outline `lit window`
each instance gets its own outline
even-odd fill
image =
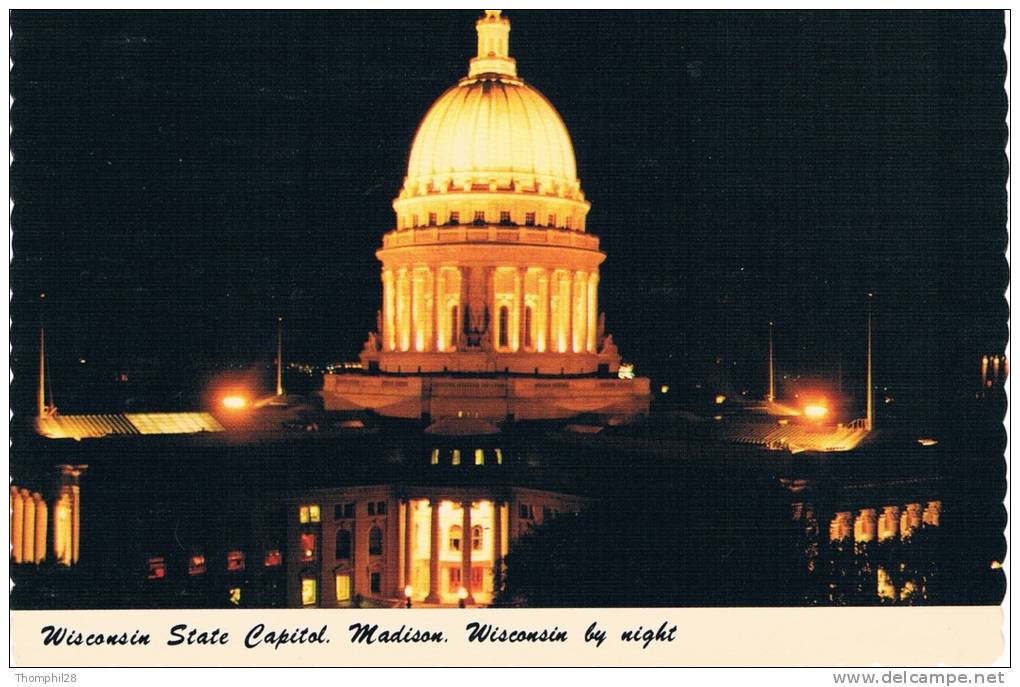
[[[439,464],[439,450],[440,449],[436,448],[432,450],[430,464],[435,465]]]
[[[166,567],[164,557],[160,556],[156,557],[150,557],[148,560],[148,568],[147,579],[153,580],[164,579],[166,576]]]
[[[299,519],[302,524],[313,523],[317,523],[321,521],[321,513],[318,505],[311,504],[309,505],[302,505],[299,509]]]
[[[337,573],[335,577],[336,598],[338,602],[346,602],[351,600],[351,578],[349,574],[341,574]]]
[[[483,585],[483,568],[474,567],[471,571],[471,588],[474,590],[481,589]]]
[[[335,542],[335,557],[338,559],[349,559],[351,555],[352,543],[351,531],[342,529],[337,531]]]
[[[237,587],[229,588],[228,595],[228,599],[230,603],[236,606],[239,606],[241,602],[241,588]]]
[[[279,549],[269,549],[266,553],[264,561],[264,567],[279,567],[282,563],[282,557]]]
[[[453,449],[452,454],[452,459],[451,461],[452,465],[460,465],[461,461],[461,455],[459,449]]]
[[[483,528],[477,525],[472,528],[472,551],[480,551],[483,547]]]
[[[452,225],[457,225],[460,223],[459,216],[459,212],[454,211],[450,213],[449,224]]]
[[[497,464],[500,465],[503,463],[503,456],[502,452],[500,448],[495,448],[494,451],[496,456]]]
[[[474,452],[474,465],[484,465],[484,452],[482,448],[477,448]]]
[[[195,576],[203,574],[206,572],[206,563],[204,555],[198,554],[190,556],[188,574],[191,576]]]
[[[429,226],[437,226],[437,214],[433,212],[428,214],[428,222]]]
[[[508,211],[500,211],[500,224],[505,225],[511,225],[511,213]]]
[[[484,225],[485,223],[485,215],[484,211],[475,211],[474,216],[473,224],[477,226]]]
[[[371,528],[369,532],[369,555],[380,556],[383,554],[383,533],[381,528],[376,526]]]
[[[245,557],[243,551],[230,551],[227,556],[227,570],[232,572],[239,571],[243,571],[245,568]]]
[[[303,606],[315,606],[317,603],[317,581],[313,578],[304,577],[301,581],[301,600]]]
[[[533,212],[529,212],[525,214],[525,226],[534,226],[536,222],[536,214]]]
[[[455,594],[461,586],[461,570],[458,568],[451,568],[449,572],[449,582],[448,591]]]
[[[458,552],[461,550],[462,532],[461,526],[457,525],[452,525],[449,530],[448,541],[448,549],[453,552]]]
[[[314,561],[316,556],[316,535],[312,533],[301,533],[300,538],[301,560],[305,562]]]
[[[556,215],[554,214],[550,214],[549,216],[548,214],[548,219],[547,226],[551,227],[555,227],[556,225]]]
[[[370,589],[371,593],[376,594],[381,593],[381,574],[378,572],[372,572],[370,575]]]

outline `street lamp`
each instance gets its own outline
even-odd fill
[[[465,602],[468,595],[468,593],[465,587],[461,586],[458,590],[457,595],[459,600],[458,603],[458,608],[465,608],[466,606]]]
[[[413,588],[410,584],[404,587],[404,594],[406,601],[406,608],[408,609],[412,608],[412,602]]]

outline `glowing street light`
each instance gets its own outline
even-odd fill
[[[828,409],[825,405],[817,404],[808,404],[803,408],[804,416],[813,420],[822,420],[828,413]]]
[[[406,601],[406,608],[411,609],[412,605],[413,588],[410,584],[404,587],[404,594]]]
[[[458,598],[458,604],[459,608],[466,608],[466,600],[468,593],[465,587],[461,586],[458,590],[457,594]]]
[[[248,399],[243,396],[237,395],[230,395],[223,397],[221,402],[224,407],[231,410],[240,410],[245,409],[248,405]]]

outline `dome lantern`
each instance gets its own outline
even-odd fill
[[[470,60],[469,76],[474,77],[484,74],[500,74],[513,77],[517,76],[515,60],[509,56],[508,44],[510,29],[509,20],[501,16],[501,10],[485,10],[485,16],[476,21],[476,28],[478,35],[478,55]]]

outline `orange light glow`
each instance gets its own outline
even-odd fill
[[[922,446],[928,447],[929,446],[933,446],[938,444],[938,440],[931,438],[918,438],[918,443]]]
[[[722,405],[726,400],[726,396],[722,394],[719,394],[715,396],[715,404],[718,405]]]
[[[826,406],[819,404],[809,404],[804,407],[804,416],[810,419],[818,420],[824,418],[828,413],[828,409]]]
[[[249,406],[248,398],[238,395],[231,395],[223,397],[222,404],[226,408],[232,410],[241,410]]]

